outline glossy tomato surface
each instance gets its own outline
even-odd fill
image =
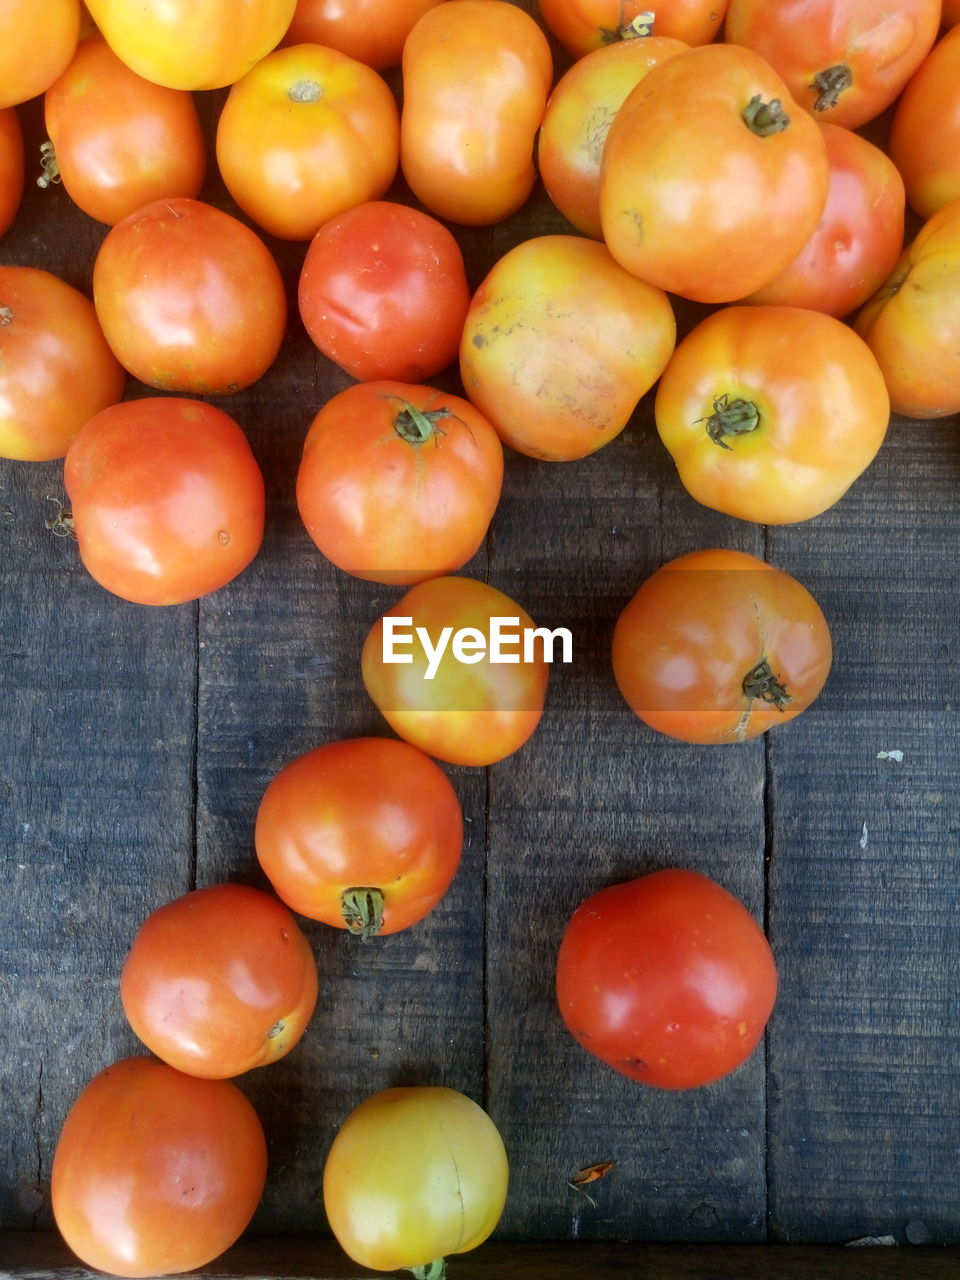
[[[149,397],[114,405],[90,419],[70,447],[64,465],[64,482],[72,507],[72,519],[83,564],[98,583],[126,600],[148,605],[175,604],[194,599],[226,584],[248,566],[261,545],[265,518],[264,480],[242,429],[233,418],[211,404],[177,397]]]
[[[496,1227],[504,1208],[509,1174],[506,1152],[495,1123],[474,1101],[456,1090],[439,1086],[407,1086],[383,1090],[364,1099],[341,1125],[328,1154],[323,1172],[323,1202],[330,1227],[344,1251],[358,1264],[382,1271],[428,1266],[451,1254],[460,1254],[478,1247]]]
[[[54,1156],[51,1183],[53,1217],[67,1244],[87,1266],[120,1277],[148,1277],[182,1273],[207,1265],[228,1248],[246,1228],[262,1196],[267,1170],[267,1150],[262,1125],[251,1103],[232,1081],[196,1079],[152,1058],[136,1057],[118,1061],[97,1074],[80,1093],[66,1117]]]
[[[15,107],[0,108],[0,235],[4,234],[13,222],[19,209],[24,187],[24,140],[18,112]]]
[[[503,449],[496,431],[476,408],[461,397],[443,393],[428,386],[379,381],[352,385],[333,397],[316,415],[307,433],[297,478],[296,499],[305,527],[319,550],[341,569],[367,580],[404,585],[452,572],[466,563],[481,546],[499,502],[504,468]]]
[[[732,306],[713,311],[681,340],[658,385],[655,402],[655,420],[660,437],[675,461],[682,484],[698,502],[729,515],[766,524],[794,523],[817,516],[837,502],[876,457],[889,426],[890,401],[879,364],[865,343],[848,325],[825,313],[793,307]]]
[[[603,888],[578,906],[564,932],[557,959],[556,990],[559,1011],[568,1030],[585,1049],[618,1072],[640,1082],[666,1090],[701,1087],[732,1072],[752,1054],[764,1032],[776,999],[777,975],[773,954],[760,926],[743,904],[719,884],[694,870],[666,869]]]
[[[71,60],[80,37],[82,8],[80,0],[4,0],[0,14],[0,108],[18,105],[43,93],[64,70]]]
[[[929,218],[942,206],[960,197],[960,30],[950,30],[934,47],[908,82],[894,112],[889,137],[889,153],[903,177],[910,206],[923,218]]]
[[[713,40],[721,27],[726,9],[726,0],[671,0],[653,10],[641,0],[539,0],[539,10],[546,25],[574,58],[578,59],[596,49],[643,39],[650,35],[678,39],[689,45],[701,45]]]
[[[282,899],[299,913],[364,938],[397,932],[423,919],[443,897],[459,866],[463,839],[463,818],[455,789],[438,765],[416,747],[393,739],[368,737],[331,742],[303,754],[282,767],[267,786],[256,815],[255,846],[261,866]]]
[[[829,627],[815,598],[794,577],[738,550],[710,549],[687,554],[664,565],[643,582],[617,619],[612,643],[612,668],[619,690],[632,711],[652,729],[684,741],[705,744],[739,743],[798,716],[818,697],[828,677],[833,653]]]
[[[99,411],[117,402],[122,397],[127,376],[106,343],[90,298],[57,276],[37,268],[0,265],[0,456],[29,462],[62,458],[82,426]]]
[[[170,1065],[195,1077],[225,1079],[273,1062],[289,1052],[301,1039],[315,1006],[318,990],[317,968],[310,945],[288,908],[272,895],[245,885],[224,883],[201,888],[163,904],[148,915],[136,933],[121,972],[120,992],[123,1009],[133,1030],[147,1048]]]
[[[338,50],[378,70],[384,70],[400,65],[404,42],[418,19],[442,0],[352,0],[348,5],[341,0],[298,0],[294,16],[282,44],[312,43]]]
[[[187,198],[155,200],[112,227],[101,245],[93,266],[93,297],[100,323],[113,352],[128,371],[151,388],[197,395],[223,395],[244,389],[264,374],[277,356],[286,328],[287,304],[284,284],[278,266],[264,242],[240,220],[203,201]]]
[[[675,349],[676,323],[671,303],[663,291],[637,278],[614,260],[605,245],[579,236],[550,235],[530,238],[511,249],[494,264],[472,298],[461,337],[460,372],[467,396],[492,423],[504,443],[520,453],[550,461],[571,461],[597,451],[625,428],[641,396],[652,387]]]
[[[538,629],[526,611],[492,585],[468,577],[442,576],[415,585],[373,625],[363,645],[361,660],[362,679],[371,699],[397,734],[427,753],[450,763],[479,766],[491,764],[513,753],[529,739],[541,719],[548,680],[548,655],[564,650],[549,637],[535,634]]]

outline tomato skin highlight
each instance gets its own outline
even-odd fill
[[[762,1036],[776,999],[777,973],[770,947],[759,924],[741,903],[719,884],[694,871],[668,868],[601,889],[580,904],[567,924],[557,956],[556,993],[560,1014],[569,1031],[582,1047],[619,1073],[654,1088],[678,1090],[700,1087],[733,1072],[752,1054]]]

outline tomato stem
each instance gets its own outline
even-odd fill
[[[655,11],[644,11],[637,14],[630,23],[620,28],[620,39],[628,39],[649,37],[654,33]]]
[[[438,436],[444,434],[436,424],[450,415],[446,409],[428,410],[421,410],[409,402],[403,400],[401,409],[394,422],[394,429],[403,440],[412,444],[426,444]]]
[[[445,1280],[446,1274],[445,1258],[440,1258],[428,1264],[401,1269],[409,1271],[417,1280]]]
[[[851,86],[853,79],[852,72],[846,64],[837,64],[820,72],[815,76],[810,88],[818,93],[814,105],[814,111],[826,111],[836,106],[842,92]]]
[[[746,697],[772,703],[781,713],[787,704],[792,701],[792,697],[784,686],[773,673],[768,661],[765,657],[745,675],[742,684],[743,691]]]
[[[741,114],[746,125],[756,136],[765,137],[784,130],[790,125],[790,120],[783,108],[781,101],[775,98],[765,102],[759,95],[755,95],[749,102]]]
[[[61,182],[61,173],[52,141],[48,140],[40,144],[41,160],[41,174],[37,179],[37,186],[43,189]]]
[[[697,421],[705,421],[708,437],[721,448],[730,449],[724,437],[748,434],[760,426],[761,418],[759,410],[755,403],[746,399],[738,398],[731,400],[728,394],[722,394],[713,400],[713,413],[706,418]]]
[[[349,932],[365,941],[378,934],[383,926],[383,906],[384,900],[382,891],[375,887],[354,887],[343,890],[340,900],[341,913],[346,927]]]

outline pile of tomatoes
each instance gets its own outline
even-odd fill
[[[57,184],[104,232],[92,269],[92,298],[37,267],[0,264],[0,456],[25,464],[63,459],[69,525],[86,568],[103,587],[136,605],[182,604],[234,581],[260,551],[266,516],[264,480],[241,426],[221,405],[273,367],[290,324],[288,293],[268,239],[304,246],[295,303],[309,339],[352,383],[320,408],[305,435],[295,494],[306,534],[339,570],[404,592],[371,628],[359,659],[366,689],[396,736],[326,743],[282,768],[265,791],[256,822],[256,856],[275,893],[225,883],[194,891],[152,912],[133,941],[119,984],[124,1014],[152,1056],[116,1062],[90,1082],[66,1120],[53,1169],[53,1208],[64,1237],[87,1264],[130,1277],[204,1266],[246,1229],[268,1176],[263,1128],[233,1078],[288,1053],[305,1032],[317,998],[318,971],[296,914],[370,938],[414,925],[437,905],[458,870],[463,834],[459,801],[439,762],[481,767],[509,757],[536,731],[547,693],[550,636],[508,595],[462,574],[494,522],[511,450],[549,464],[581,460],[616,438],[649,392],[660,437],[694,499],[734,518],[766,524],[806,521],[835,504],[874,460],[893,413],[930,419],[960,412],[960,3],[815,0],[776,6],[757,0],[672,0],[653,14],[631,0],[446,0],[86,0],[7,0],[0,10],[0,235],[17,217],[27,174],[19,106],[42,95],[46,133],[40,185]],[[663,871],[600,890],[572,916],[557,958],[557,1007],[572,1036],[614,1069],[655,1087],[696,1088],[737,1068],[759,1043],[776,998],[777,972],[764,933],[739,901],[697,871]],[[814,598],[786,572],[741,553],[708,547],[663,566],[642,584],[616,623],[610,667],[627,707],[656,731],[699,744],[738,743],[804,711],[824,687],[832,660],[829,628]],[[323,1198],[333,1233],[360,1264],[437,1276],[443,1255],[473,1248],[494,1230],[507,1195],[507,1156],[492,1120],[455,1090],[416,1088],[373,1094],[346,1120],[327,1158]],[[456,230],[495,225],[522,208],[539,180],[570,230],[517,243],[471,291]],[[525,643],[498,663],[487,644],[504,618],[516,621]],[[235,213],[199,199],[213,160]],[[212,157],[197,104],[220,92]],[[386,640],[401,622],[418,641],[390,662]],[[702,309],[679,340],[676,301]],[[462,396],[430,385],[455,366]],[[114,1145],[90,1139],[107,1128],[126,1136]],[[190,972],[172,960],[190,937]],[[404,1156],[417,1143],[417,1177]]]

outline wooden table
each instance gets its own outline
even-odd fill
[[[545,719],[522,751],[490,769],[449,768],[468,822],[462,868],[442,905],[417,928],[366,945],[306,921],[321,973],[321,996],[308,1036],[285,1061],[240,1079],[269,1133],[271,1176],[247,1243],[211,1274],[355,1275],[325,1236],[319,1174],[336,1127],[364,1094],[393,1083],[446,1083],[481,1101],[501,1128],[511,1161],[511,1193],[495,1240],[451,1267],[451,1275],[830,1275],[817,1247],[891,1236],[899,1249],[828,1251],[837,1276],[948,1275],[960,1237],[960,945],[957,631],[960,461],[958,422],[894,422],[876,462],[832,510],[797,527],[763,528],[706,511],[685,494],[654,429],[649,395],[622,437],[586,461],[551,465],[510,454],[503,499],[484,550],[465,570],[502,588],[541,624],[572,629],[575,661],[553,669]],[[0,1276],[82,1275],[53,1234],[48,1192],[51,1157],[67,1107],[89,1076],[138,1047],[120,1012],[117,975],[134,932],[148,911],[192,887],[226,879],[262,884],[251,846],[254,814],[267,781],[292,756],[332,738],[389,732],[360,684],[358,650],[369,626],[399,593],[348,578],[320,558],[296,516],[293,478],[312,414],[350,380],[313,351],[296,314],[294,289],[305,246],[272,243],[291,292],[290,332],[276,365],[249,391],[216,401],[245,426],[268,483],[268,529],[261,554],[236,582],[197,603],[155,610],[127,604],[98,587],[82,568],[75,543],[46,528],[64,498],[61,464],[0,463],[0,820],[6,885],[0,901]],[[764,922],[779,966],[781,992],[764,1044],[741,1070],[709,1087],[678,1094],[644,1089],[585,1055],[561,1026],[552,995],[554,956],[565,921],[583,896],[608,883],[664,866],[691,866],[721,881]],[[654,735],[629,713],[612,680],[608,653],[613,622],[638,583],[667,559],[704,546],[737,546],[794,574],[816,595],[832,627],[836,661],[824,694],[806,714],[757,741],[723,748],[692,747]],[[93,257],[104,233],[58,189],[29,191],[15,225],[0,242],[0,262],[43,266],[89,293]],[[512,220],[461,236],[473,285],[503,251],[526,236],[568,228],[541,192]],[[579,1169],[603,1159],[617,1164],[587,1195],[569,1184]],[[31,148],[43,137],[36,102],[23,110]],[[233,209],[213,175],[203,197]],[[220,99],[201,95],[210,125]],[[456,391],[454,370],[435,383]],[[681,330],[698,317],[679,307]]]

